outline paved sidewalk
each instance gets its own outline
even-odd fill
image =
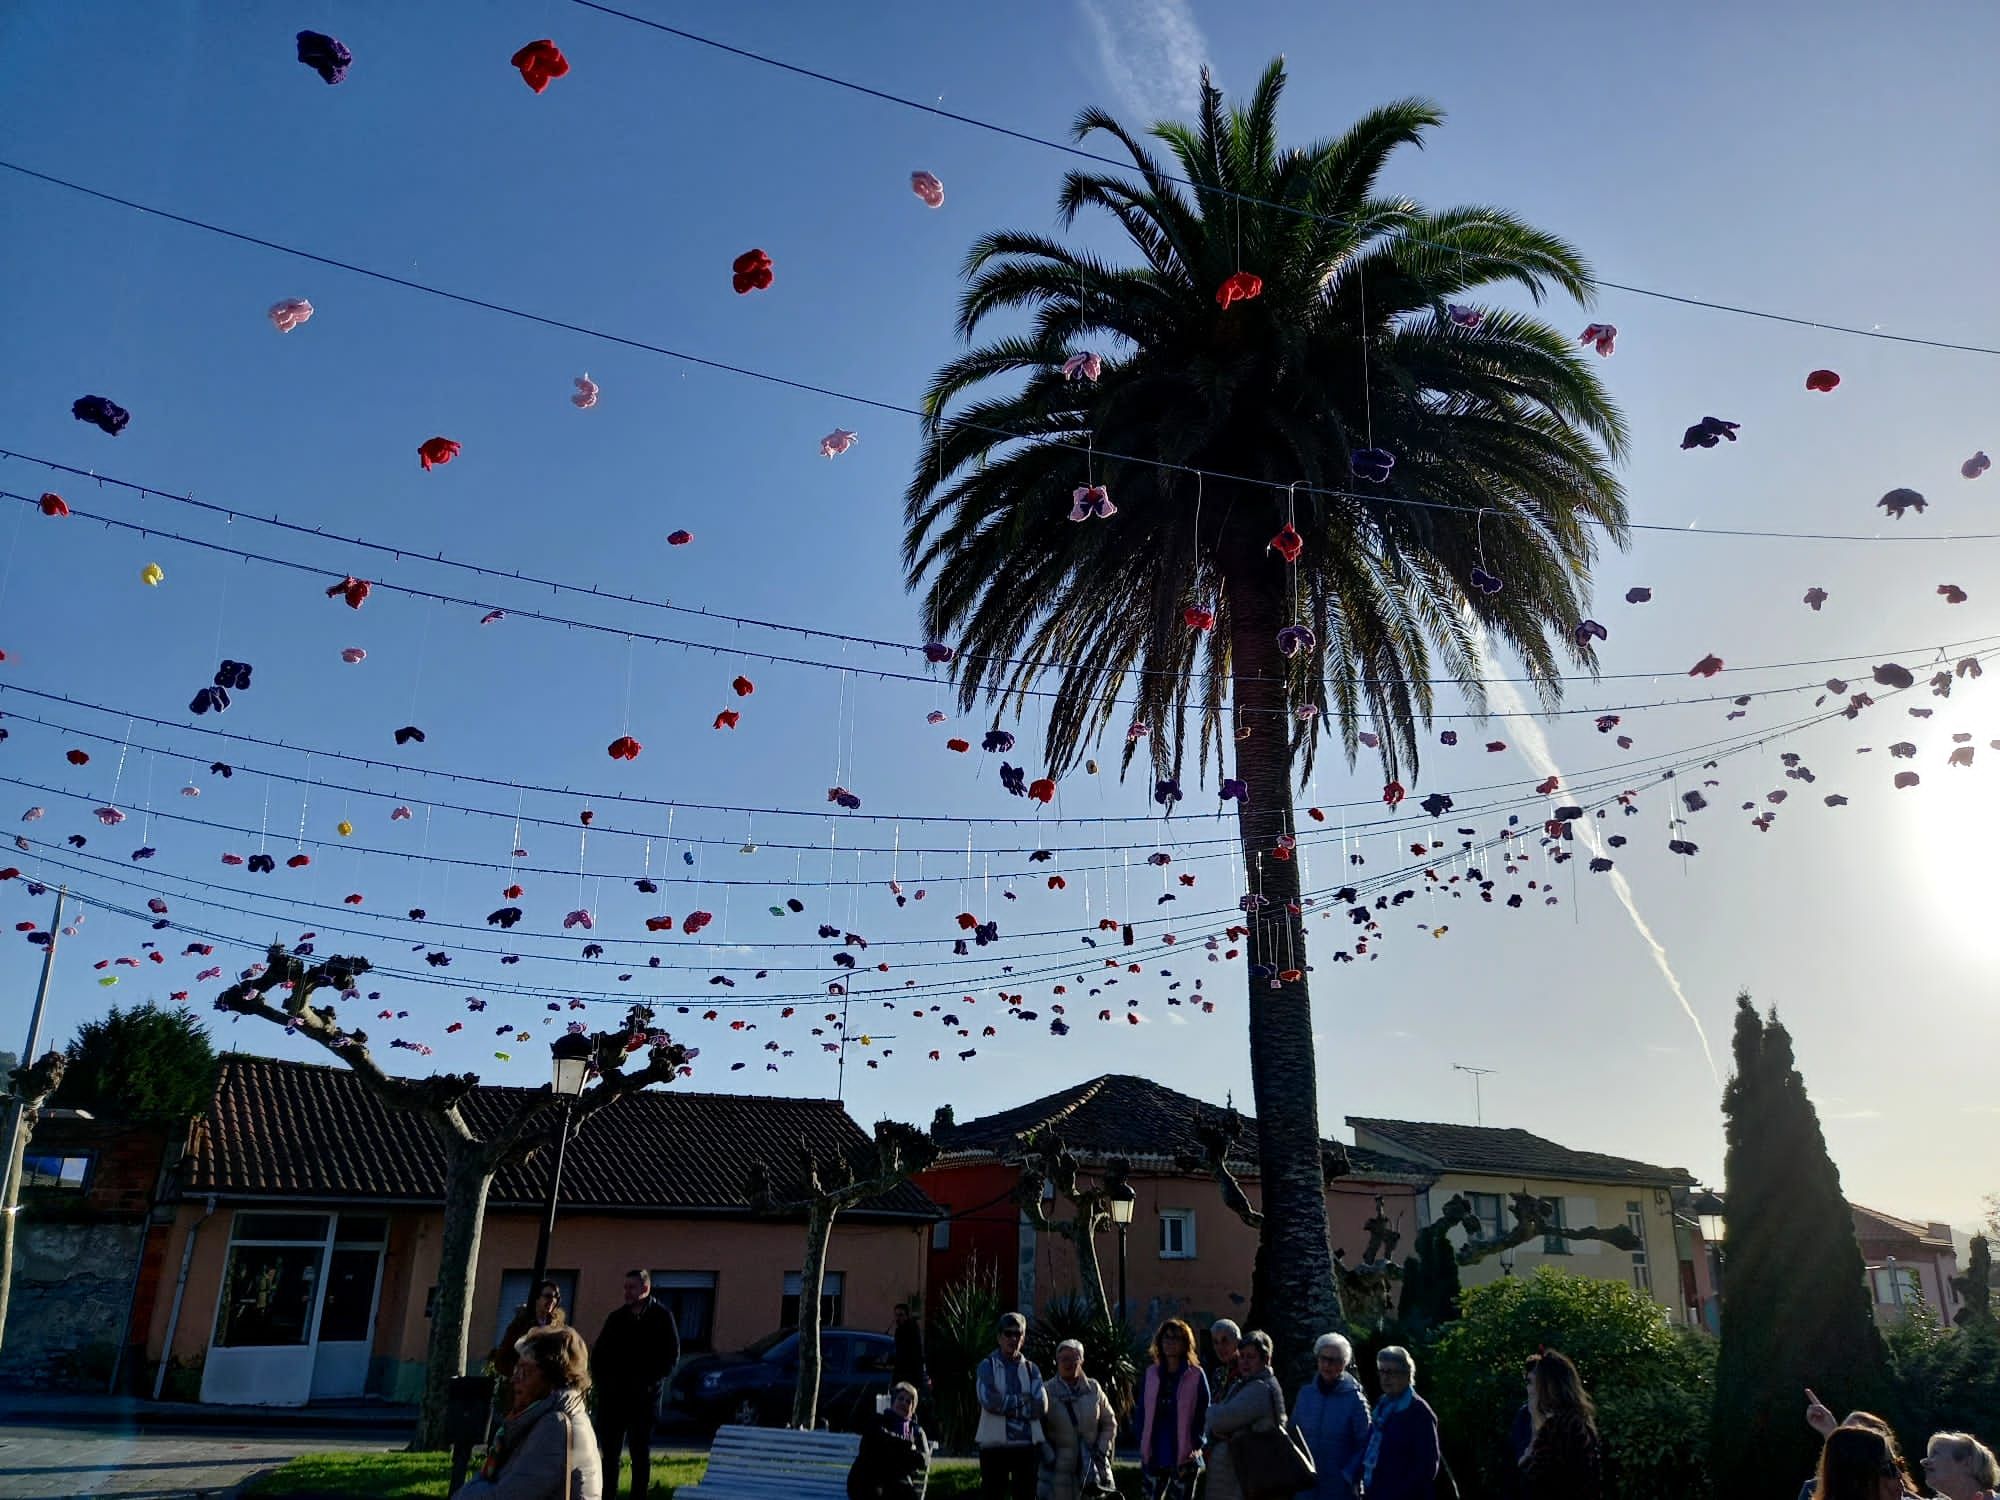
[[[253,1475],[309,1451],[361,1451],[400,1447],[401,1440],[352,1436],[321,1430],[271,1434],[269,1430],[155,1431],[122,1424],[24,1425],[10,1403],[8,1421],[0,1427],[0,1500],[71,1500],[75,1497],[117,1496],[127,1500],[178,1500],[185,1496],[222,1496]]]
[[[143,1400],[136,1397],[83,1393],[8,1390],[0,1392],[0,1419],[12,1426],[35,1427],[91,1426],[156,1432],[237,1429],[259,1433],[313,1433],[400,1436],[406,1441],[414,1430],[418,1410],[413,1406],[361,1400],[293,1408],[234,1406]]]

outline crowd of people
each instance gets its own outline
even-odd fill
[[[1436,1413],[1417,1391],[1417,1362],[1406,1348],[1388,1345],[1375,1355],[1380,1397],[1372,1404],[1350,1368],[1355,1354],[1347,1337],[1331,1331],[1316,1340],[1314,1375],[1288,1406],[1272,1367],[1272,1340],[1225,1319],[1211,1325],[1206,1368],[1189,1324],[1169,1317],[1155,1331],[1133,1400],[1142,1500],[1232,1500],[1456,1500],[1459,1490],[1443,1455]],[[473,1500],[615,1500],[624,1449],[632,1454],[632,1496],[649,1492],[652,1424],[661,1384],[680,1356],[673,1314],[652,1300],[649,1274],[634,1269],[593,1347],[568,1325],[556,1285],[545,1281],[510,1323],[489,1359],[501,1380],[493,1436],[479,1475],[459,1493]],[[1093,1500],[1113,1494],[1112,1458],[1118,1435],[1117,1403],[1085,1369],[1086,1350],[1075,1338],[1057,1344],[1051,1376],[1026,1356],[1027,1319],[1014,1311],[999,1319],[995,1346],[974,1371],[981,1500]],[[1932,1435],[1914,1478],[1886,1421],[1862,1410],[1840,1420],[1807,1390],[1806,1422],[1824,1439],[1820,1458],[1797,1500],[2000,1499],[2000,1468],[1991,1449],[1966,1433]],[[1525,1361],[1522,1403],[1507,1434],[1507,1490],[1514,1500],[1607,1500],[1594,1405],[1572,1360],[1546,1348]],[[883,1410],[866,1426],[847,1483],[850,1500],[923,1500],[933,1450],[916,1414],[930,1392],[920,1324],[897,1305],[895,1379]],[[595,1387],[594,1418],[583,1399]]]

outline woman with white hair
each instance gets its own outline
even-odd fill
[[[1097,1381],[1083,1373],[1085,1351],[1081,1342],[1071,1337],[1058,1344],[1054,1353],[1056,1375],[1045,1384],[1048,1405],[1044,1426],[1045,1437],[1036,1500],[1079,1500],[1087,1492],[1112,1490],[1111,1457],[1116,1436],[1116,1421],[1111,1401]]]
[[[1947,1500],[1991,1500],[2000,1495],[2000,1463],[1991,1449],[1970,1435],[1962,1432],[1939,1432],[1930,1438],[1921,1466],[1928,1485]]]
[[[1315,1463],[1315,1484],[1300,1493],[1318,1500],[1352,1500],[1368,1438],[1371,1412],[1359,1383],[1347,1369],[1352,1359],[1352,1346],[1346,1337],[1329,1331],[1315,1342],[1316,1378],[1298,1391],[1291,1419],[1307,1441]]]
[[[1441,1458],[1436,1414],[1414,1390],[1415,1363],[1407,1348],[1391,1345],[1378,1352],[1376,1365],[1381,1391],[1361,1464],[1362,1493],[1370,1500],[1433,1500]]]
[[[1232,1320],[1225,1318],[1213,1322],[1208,1333],[1215,1358],[1209,1373],[1211,1403],[1222,1400],[1237,1376],[1237,1358],[1242,1337],[1240,1327]]]
[[[1206,1423],[1210,1442],[1206,1500],[1245,1500],[1236,1460],[1230,1451],[1233,1442],[1250,1433],[1278,1431],[1285,1423],[1284,1393],[1270,1367],[1274,1343],[1264,1332],[1253,1330],[1243,1335],[1237,1350],[1237,1377],[1223,1398],[1210,1406]]]

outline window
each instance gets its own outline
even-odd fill
[[[65,1193],[81,1193],[85,1190],[92,1158],[88,1152],[61,1152],[29,1150],[24,1154],[20,1182],[21,1190],[50,1189]]]
[[[1553,1209],[1544,1222],[1548,1228],[1568,1228],[1567,1199],[1557,1196],[1547,1200],[1553,1205]],[[1542,1252],[1548,1255],[1568,1255],[1572,1253],[1569,1242],[1563,1236],[1555,1234],[1544,1234]]]
[[[497,1347],[504,1332],[519,1309],[530,1300],[532,1267],[503,1269],[491,1341],[486,1347]],[[576,1270],[549,1269],[543,1278],[554,1282],[560,1291],[566,1319],[574,1326],[577,1314],[575,1300],[578,1277]],[[426,1317],[431,1314],[427,1305]]]
[[[1195,1212],[1189,1209],[1161,1209],[1159,1213],[1160,1234],[1159,1253],[1161,1259],[1194,1259],[1197,1253],[1196,1241]]]
[[[1887,1306],[1914,1304],[1921,1294],[1918,1273],[1914,1268],[1899,1266],[1892,1271],[1887,1267],[1877,1267],[1872,1270],[1875,1300],[1879,1304]]]
[[[712,1352],[717,1275],[714,1271],[655,1270],[651,1273],[654,1298],[674,1315],[685,1354]]]
[[[228,1262],[218,1302],[215,1347],[299,1346],[309,1343],[330,1216],[321,1214],[240,1213],[234,1218]]]
[[[1650,1292],[1652,1287],[1645,1232],[1645,1217],[1642,1200],[1627,1200],[1625,1204],[1627,1226],[1638,1239],[1638,1247],[1632,1251],[1632,1275],[1635,1288],[1641,1291]]]
[[[1480,1224],[1475,1237],[1492,1238],[1502,1233],[1503,1200],[1500,1194],[1478,1193],[1469,1193],[1464,1195]]]
[[[320,1342],[362,1342],[369,1338],[375,1303],[376,1280],[382,1252],[378,1247],[339,1247],[333,1251],[328,1264],[325,1296],[322,1300],[318,1337]]]
[[[940,1219],[933,1224],[931,1235],[931,1250],[940,1251],[949,1249],[951,1238],[951,1219]]]
[[[821,1319],[823,1327],[837,1327],[843,1322],[844,1300],[844,1273],[830,1270],[824,1273],[821,1303],[822,1308]],[[795,1328],[799,1322],[802,1272],[787,1272],[784,1277],[780,1319],[781,1327]]]

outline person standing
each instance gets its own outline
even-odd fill
[[[1533,1437],[1520,1466],[1525,1500],[1603,1500],[1601,1445],[1594,1418],[1594,1406],[1572,1361],[1557,1351],[1543,1351],[1532,1378]]]
[[[1363,1495],[1369,1500],[1432,1500],[1438,1483],[1441,1455],[1437,1419],[1426,1401],[1414,1392],[1415,1363],[1405,1347],[1390,1345],[1377,1354],[1377,1370],[1382,1396],[1375,1409],[1361,1468]]]
[[[1827,1435],[1815,1475],[1813,1494],[1816,1500],[1898,1500],[1906,1493],[1895,1450],[1884,1434],[1870,1427],[1842,1425]]]
[[[581,1336],[566,1326],[535,1328],[521,1340],[511,1378],[516,1395],[510,1414],[495,1435],[479,1472],[457,1492],[461,1500],[604,1500],[599,1453],[582,1400],[591,1387],[587,1353]]]
[[[591,1353],[592,1370],[598,1393],[595,1422],[597,1440],[605,1468],[604,1500],[615,1500],[623,1449],[629,1447],[632,1463],[632,1496],[643,1500],[649,1491],[651,1436],[661,1383],[680,1359],[680,1338],[673,1314],[651,1298],[650,1272],[638,1267],[624,1276],[623,1304],[609,1315]]]
[[[1534,1396],[1534,1374],[1541,1357],[1540,1352],[1527,1356],[1524,1367],[1524,1400],[1512,1418],[1507,1436],[1507,1464],[1504,1470],[1500,1493],[1504,1500],[1515,1500],[1523,1494],[1520,1467],[1526,1457],[1534,1436],[1533,1410]]]
[[[1084,1346],[1074,1338],[1062,1341],[1055,1350],[1056,1376],[1047,1383],[1048,1411],[1045,1426],[1046,1438],[1037,1485],[1037,1500],[1082,1500],[1088,1492],[1113,1492],[1110,1460],[1118,1429],[1111,1401],[1098,1382],[1084,1373]]]
[[[1209,1331],[1215,1362],[1209,1373],[1211,1403],[1220,1402],[1237,1376],[1237,1360],[1242,1336],[1239,1327],[1233,1320],[1221,1319],[1213,1323]]]
[[[1141,1492],[1144,1500],[1190,1500],[1200,1469],[1200,1450],[1210,1398],[1207,1380],[1194,1352],[1194,1335],[1187,1322],[1171,1317],[1160,1325],[1151,1348],[1152,1359],[1141,1379],[1139,1397]]]
[[[1033,1500],[1045,1440],[1043,1422],[1047,1412],[1047,1397],[1040,1371],[1023,1353],[1028,1323],[1020,1312],[1008,1312],[999,1319],[996,1350],[979,1364],[974,1377],[980,1416],[975,1435],[979,1455],[981,1500]]]
[[[1949,1500],[1993,1500],[2000,1492],[2000,1464],[1992,1450],[1969,1434],[1961,1432],[1938,1432],[1929,1439],[1921,1465],[1926,1481],[1937,1494]]]
[[[1325,1333],[1315,1342],[1315,1379],[1299,1390],[1291,1420],[1305,1438],[1314,1460],[1316,1475],[1313,1485],[1298,1493],[1318,1500],[1352,1500],[1370,1428],[1370,1409],[1358,1381],[1346,1369],[1353,1355],[1350,1341],[1338,1333]]]
[[[931,1382],[928,1373],[923,1324],[913,1316],[908,1302],[898,1302],[894,1308],[894,1347],[892,1365],[893,1381],[908,1384],[919,1393],[920,1401],[931,1395]]]
[[[1206,1423],[1209,1443],[1207,1500],[1246,1500],[1235,1456],[1230,1451],[1232,1444],[1249,1433],[1278,1431],[1286,1420],[1282,1388],[1269,1368],[1274,1343],[1264,1332],[1253,1330],[1243,1336],[1236,1349],[1237,1376],[1229,1383],[1225,1396],[1210,1406]]]
[[[528,1333],[541,1329],[565,1327],[566,1323],[559,1287],[552,1281],[543,1281],[530,1302],[521,1305],[510,1320],[497,1345],[488,1355],[488,1361],[497,1376],[493,1406],[493,1426],[505,1420],[515,1407],[512,1377],[520,1356],[516,1346]]]

